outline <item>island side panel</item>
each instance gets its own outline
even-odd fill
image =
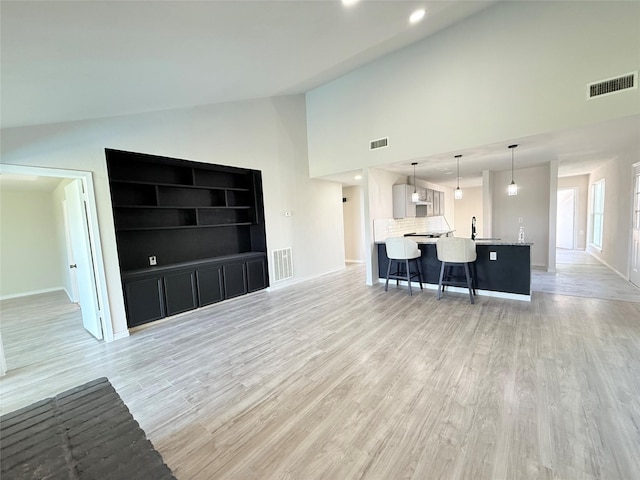
[[[530,245],[487,245],[479,244],[476,246],[477,260],[471,266],[471,271],[474,278],[474,285],[476,289],[526,295],[531,295],[531,270]],[[437,258],[436,245],[432,243],[418,244],[422,254],[420,258],[424,283],[438,284],[441,263]],[[377,243],[378,253],[379,278],[386,278],[388,260],[384,243]],[[490,252],[495,252],[497,260],[490,260]]]

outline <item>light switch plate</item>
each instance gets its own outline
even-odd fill
[[[149,263],[151,266],[156,265],[157,265],[157,261],[156,256],[150,256],[149,259]]]
[[[490,260],[497,260],[497,252],[490,252]]]

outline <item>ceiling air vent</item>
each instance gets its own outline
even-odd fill
[[[370,141],[370,145],[369,150],[373,150],[386,147],[388,146],[388,137],[386,137],[379,139]]]
[[[587,85],[587,98],[589,99],[614,93],[624,90],[633,89],[637,88],[637,72],[633,72],[621,76],[592,83]]]

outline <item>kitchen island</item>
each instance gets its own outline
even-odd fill
[[[477,260],[470,265],[473,282],[477,295],[491,296],[521,300],[530,301],[531,297],[531,243],[512,241],[503,241],[499,239],[476,239]],[[436,245],[437,238],[417,236],[410,236],[412,240],[417,242],[422,254],[420,260],[424,282],[428,288],[437,288],[441,263],[437,258]],[[378,257],[378,275],[380,281],[385,281],[388,261],[384,242],[376,242]],[[458,287],[446,287],[453,291],[467,291]],[[460,268],[461,278],[464,277],[463,269]]]

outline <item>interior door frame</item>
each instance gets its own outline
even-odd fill
[[[92,257],[92,262],[96,284],[97,303],[99,307],[100,317],[105,342],[114,341],[114,336],[108,297],[106,278],[97,218],[97,209],[94,192],[92,172],[39,167],[5,164],[0,164],[0,172],[21,175],[28,175],[75,179],[81,180],[86,196],[88,234]]]
[[[637,162],[631,165],[631,191],[632,195],[631,204],[631,222],[629,236],[628,266],[627,276],[627,280],[633,285],[639,286],[632,282],[631,279],[633,256],[633,252],[634,230],[633,226],[635,210],[635,191],[636,187],[635,183],[636,179],[636,170],[640,169],[640,162]]]

